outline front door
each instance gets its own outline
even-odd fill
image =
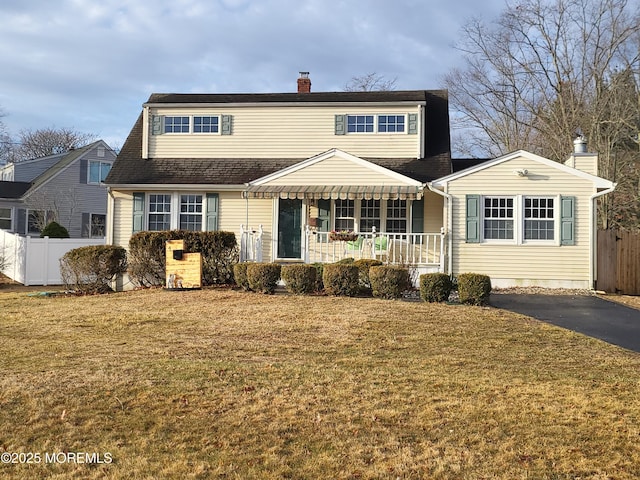
[[[302,233],[302,200],[296,199],[279,199],[278,224],[278,243],[277,247],[278,253],[278,258],[285,259],[302,259],[302,253],[301,243]]]

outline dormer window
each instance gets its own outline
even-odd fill
[[[164,116],[164,133],[189,133],[190,123],[190,118],[187,116]]]
[[[192,115],[171,116],[153,115],[151,118],[151,131],[152,135],[172,134],[209,134],[232,135],[233,116],[229,115]]]
[[[193,133],[219,133],[219,116],[193,116]]]
[[[360,134],[418,134],[418,116],[413,112],[408,114],[357,114],[335,115],[335,135]]]

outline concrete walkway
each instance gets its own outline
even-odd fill
[[[548,323],[581,333],[640,353],[640,311],[623,305],[592,296],[550,295],[530,294],[491,294],[490,303],[494,307],[526,315]]]

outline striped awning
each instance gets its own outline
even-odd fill
[[[422,196],[422,186],[410,186],[406,185],[390,186],[353,186],[345,185],[325,186],[321,185],[317,186],[254,185],[250,185],[243,193],[243,198],[270,198],[293,199],[374,199],[394,200],[399,199],[419,200]]]

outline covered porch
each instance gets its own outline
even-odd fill
[[[445,263],[445,236],[443,228],[443,198],[429,190],[422,182],[371,162],[338,150],[331,150],[247,184],[243,194],[246,201],[247,216],[266,201],[271,203],[271,218],[258,225],[242,225],[240,238],[241,260],[246,261],[332,263],[346,258],[363,259],[377,259],[387,264],[417,267],[431,271],[443,271]]]
[[[443,272],[445,267],[446,247],[446,236],[443,229],[437,233],[395,233],[377,232],[374,226],[370,232],[343,234],[337,232],[319,231],[309,225],[304,225],[299,258],[265,258],[265,232],[262,225],[254,229],[241,225],[240,254],[241,261],[252,261],[257,262],[270,261],[316,263],[334,263],[346,258],[379,260],[386,264],[418,268],[427,272]],[[274,245],[276,251],[278,245]]]

